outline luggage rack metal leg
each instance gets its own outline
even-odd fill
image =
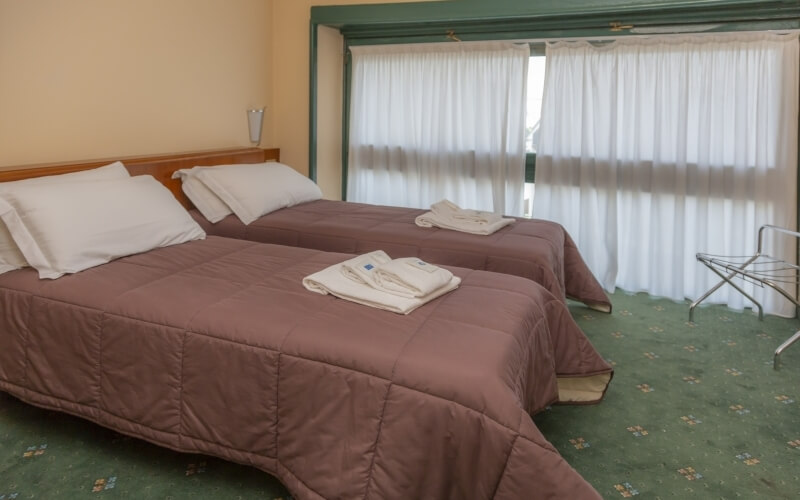
[[[795,331],[794,335],[781,344],[776,350],[774,354],[773,364],[773,368],[776,370],[780,369],[781,363],[780,357],[784,350],[799,340],[800,340],[800,330],[796,332]]]
[[[767,286],[779,293],[794,304],[796,308],[800,308],[800,303],[797,298],[786,292],[781,285],[793,284],[796,291],[800,285],[800,266],[763,254],[763,237],[765,230],[770,230],[800,239],[800,233],[772,225],[763,225],[758,232],[757,251],[755,255],[748,257],[732,257],[697,253],[696,258],[722,279],[689,306],[689,321],[693,323],[694,309],[701,303],[726,283],[730,285],[754,304],[758,309],[759,320],[763,320],[763,306],[736,283],[733,279],[741,279],[762,287]],[[800,329],[774,351],[773,367],[776,371],[781,365],[780,357],[784,350],[800,340]]]
[[[696,256],[697,260],[701,262],[723,279],[719,282],[691,304],[689,308],[689,321],[693,323],[694,310],[698,305],[726,283],[732,286],[757,306],[759,314],[759,319],[763,321],[763,308],[760,303],[733,282],[732,279],[738,275],[737,271],[732,272],[726,276],[716,269],[706,258],[705,254],[698,253]],[[743,265],[738,268],[740,272],[757,259],[760,256],[757,254],[746,261]]]

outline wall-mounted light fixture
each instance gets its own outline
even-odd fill
[[[257,145],[260,143],[263,118],[264,108],[252,109],[247,110],[248,122],[250,141],[253,145]]]

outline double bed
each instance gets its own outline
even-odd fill
[[[382,249],[395,257],[416,257],[438,264],[478,269],[524,277],[538,282],[558,297],[577,300],[598,311],[610,312],[612,307],[606,294],[583,260],[575,243],[560,224],[543,220],[516,218],[513,223],[488,236],[481,236],[433,227],[418,227],[414,220],[426,210],[327,200],[313,200],[271,211],[246,224],[232,214],[211,224],[198,209],[192,209],[192,215],[208,234],[255,241],[338,252],[361,253]],[[251,150],[242,150],[245,156],[240,158],[233,151],[234,163],[252,163],[279,160],[279,150],[263,150],[263,157],[254,159]],[[214,158],[199,158],[194,166],[214,166],[223,163]],[[186,206],[192,208],[192,202],[181,193]],[[186,166],[175,166],[172,170],[186,169]]]
[[[0,172],[0,183],[29,177],[67,173],[100,166],[114,160],[122,160],[132,175],[150,174],[167,187],[205,231],[211,235],[343,253],[364,253],[381,248],[395,258],[414,256],[438,264],[490,271],[532,279],[546,288],[556,297],[574,299],[600,312],[611,312],[612,305],[607,295],[589,269],[572,239],[561,225],[549,221],[517,218],[514,223],[488,236],[478,236],[435,228],[420,228],[413,222],[424,210],[327,200],[312,201],[274,211],[246,225],[231,215],[214,224],[205,219],[182,190],[181,180],[172,176],[177,171],[194,167],[234,164],[251,164],[280,160],[280,149],[234,148],[169,155],[118,158],[39,166],[35,169],[25,168]]]
[[[0,389],[28,403],[77,415],[126,434],[180,451],[206,453],[260,468],[279,477],[296,498],[600,498],[595,491],[560,456],[535,427],[530,415],[554,403],[593,403],[602,399],[613,372],[573,321],[562,299],[533,281],[516,276],[456,267],[448,268],[463,280],[459,288],[403,316],[308,292],[301,284],[302,278],[351,255],[211,236],[205,239],[146,251],[53,280],[41,280],[31,267],[0,274]],[[122,159],[133,173],[154,173],[168,185],[169,169],[150,159]],[[45,173],[45,169],[0,173],[0,182]],[[50,174],[101,165],[103,161],[50,167]],[[209,157],[231,163],[231,158],[215,152]],[[168,159],[195,163],[192,155]]]
[[[559,224],[543,220],[521,219],[487,237],[437,228],[424,228],[416,225],[415,220],[424,210],[327,200],[317,200],[281,209],[263,216],[248,225],[244,224],[233,214],[214,224],[208,222],[197,209],[190,212],[208,234],[261,242],[348,253],[361,253],[382,249],[394,257],[418,257],[430,262],[508,274],[534,280],[559,297],[577,300],[596,310],[611,312],[611,302],[586,265],[570,236]]]

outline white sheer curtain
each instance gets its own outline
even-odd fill
[[[379,204],[424,208],[446,197],[463,207],[518,215],[522,215],[525,159],[524,143],[526,83],[529,46],[500,42],[486,43],[456,43],[353,47],[347,195],[347,200]]]
[[[758,34],[669,36],[626,40],[596,47],[587,42],[559,42],[547,47],[547,70],[536,171],[535,217],[559,221],[572,234],[591,269],[608,290],[644,291],[677,300],[696,298],[719,279],[694,259],[697,252],[731,255],[753,255],[757,228],[766,223],[792,228],[796,226],[797,198],[798,78],[798,35]],[[770,313],[792,316],[795,309],[777,293],[747,286]],[[738,309],[751,304],[729,286],[724,286],[709,299]],[[794,246],[774,241],[770,253],[794,262]]]

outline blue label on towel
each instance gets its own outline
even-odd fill
[[[372,270],[375,267],[371,264],[367,264],[363,266],[365,270],[366,269],[368,271]]]
[[[407,261],[407,264],[411,266],[424,271],[428,273],[433,273],[440,268],[436,266],[428,263],[418,259],[419,260],[413,261],[414,260]]]

